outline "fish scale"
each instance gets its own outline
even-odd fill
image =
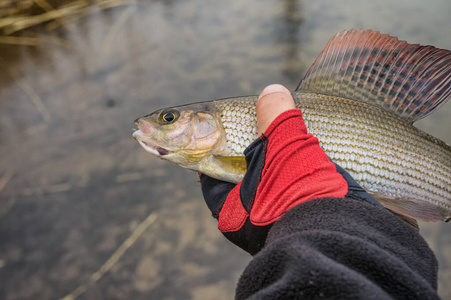
[[[377,107],[343,98],[313,93],[294,92],[296,106],[302,110],[305,123],[309,132],[318,138],[321,146],[331,159],[347,170],[364,189],[377,196],[399,199],[428,200],[445,211],[451,211],[451,206],[442,200],[451,198],[451,160],[450,147],[414,127],[406,121]],[[243,156],[244,149],[257,138],[257,129],[255,109],[257,97],[253,96],[212,102],[220,112],[222,124],[225,130],[227,144],[224,153],[231,156]]]
[[[322,96],[320,101],[329,102],[328,107],[333,109],[329,110],[321,109],[321,113],[317,114],[315,94],[304,94],[300,106],[303,110],[307,126],[312,134],[318,137],[323,148],[334,161],[343,166],[369,191],[376,193],[382,192],[388,196],[402,199],[414,197],[420,199],[426,196],[439,202],[438,196],[447,198],[451,197],[450,185],[451,163],[449,159],[449,147],[444,148],[434,143],[435,139],[428,135],[416,129],[406,122],[377,108],[372,107],[372,118],[361,119],[357,118],[361,111],[355,107],[361,105],[331,96]],[[322,130],[325,121],[333,121],[335,111],[354,117],[354,123],[350,117],[347,121],[354,125],[355,129],[361,129],[357,133],[337,123],[336,130]],[[343,147],[343,140],[351,141],[352,152],[356,157],[355,161],[346,160],[346,154],[350,154],[350,147]],[[334,143],[327,143],[326,135],[333,136]],[[317,115],[314,122],[308,121],[313,115]],[[349,132],[353,132],[356,138],[350,139]],[[450,209],[450,205],[445,205],[445,209]],[[373,122],[375,115],[378,123]],[[374,130],[367,130],[370,126]],[[379,185],[374,183],[380,181]],[[430,175],[425,177],[425,173]]]
[[[214,101],[215,106],[219,109],[221,121],[225,132],[227,144],[225,150],[228,155],[233,156],[242,156],[245,148],[254,140],[258,137],[256,118],[256,112],[255,107],[257,99],[256,95],[247,97],[241,97],[232,99],[225,101]]]

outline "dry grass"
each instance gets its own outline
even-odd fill
[[[15,44],[29,46],[39,46],[40,40],[33,29],[38,26],[44,27],[44,30],[51,31],[57,28],[62,27],[70,30],[75,24],[75,23],[85,16],[102,10],[127,4],[129,0],[0,0],[0,43],[9,44]]]
[[[82,18],[88,15],[107,9],[130,4],[132,0],[0,0],[0,44],[27,46],[38,47],[45,44],[53,44],[62,47],[69,48],[73,47],[71,41],[60,38],[54,33],[55,29],[63,27],[66,30],[72,30]],[[50,114],[39,95],[15,70],[8,62],[0,57],[0,71],[15,81],[33,103],[41,115],[44,122],[48,123],[51,118]],[[119,27],[130,15],[130,7],[123,12],[116,25],[112,26],[105,40],[105,47],[107,50]],[[2,182],[0,178],[0,190]]]
[[[62,300],[73,300],[77,298],[88,290],[88,288],[94,284],[107,273],[109,272],[130,247],[134,245],[134,244],[150,226],[157,220],[158,216],[157,212],[152,212],[148,217],[139,224],[127,239],[123,242],[103,265],[95,272],[91,275],[86,283],[82,284],[71,293],[65,296]]]

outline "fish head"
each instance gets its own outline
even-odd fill
[[[146,151],[158,157],[178,164],[187,168],[195,169],[201,160],[209,156],[224,144],[224,130],[219,121],[218,113],[213,105],[208,103],[199,103],[190,105],[161,109],[134,121],[138,129],[132,135]]]

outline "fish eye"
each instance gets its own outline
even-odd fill
[[[167,111],[163,111],[160,115],[159,119],[161,124],[170,124],[175,122],[178,118],[180,114],[177,110],[171,110]]]

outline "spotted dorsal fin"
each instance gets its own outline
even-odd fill
[[[329,42],[308,71],[296,90],[313,92],[342,97],[371,104],[391,112],[410,122],[414,122],[422,118],[447,101],[451,94],[451,52],[431,46],[421,46],[417,44],[409,44],[394,37],[371,30],[351,30],[338,33]]]

